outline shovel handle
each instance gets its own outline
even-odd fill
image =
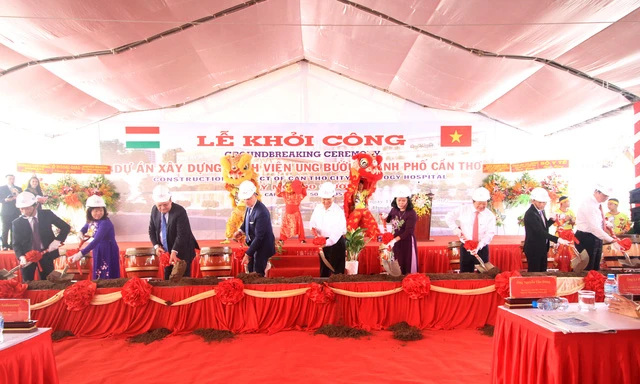
[[[475,254],[475,257],[479,262],[484,271],[485,272],[489,270],[486,267],[484,262],[479,255]]]

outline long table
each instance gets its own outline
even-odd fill
[[[640,320],[608,312],[605,304],[597,303],[595,312],[579,312],[594,321],[616,330],[616,333],[572,333],[564,334],[558,330],[538,323],[532,316],[543,312],[537,309],[514,309],[498,308],[494,333],[494,340],[491,382],[508,384],[517,383],[564,384],[638,383],[640,379]],[[576,304],[571,304],[568,311],[577,311]]]
[[[424,273],[445,273],[451,271],[452,267],[449,251],[448,244],[458,239],[452,236],[435,237],[431,242],[418,242],[418,271]],[[490,260],[495,266],[504,271],[523,270],[523,257],[520,244],[524,236],[496,236],[490,245]],[[359,259],[359,274],[377,274],[382,272],[378,255],[378,242],[370,242],[361,253]],[[285,253],[290,255],[301,254],[308,254],[318,249],[309,242],[303,244],[296,240],[287,240],[283,247]],[[13,252],[0,252],[0,268],[10,269],[17,264],[16,258]],[[219,240],[204,240],[199,242],[202,247],[210,247],[229,246],[236,252],[241,251],[239,244],[234,242],[227,244],[221,244]],[[149,247],[150,243],[142,242],[123,242],[119,245],[122,255],[127,248]],[[240,259],[232,260],[231,276],[234,276],[243,271]],[[192,269],[192,277],[202,277],[198,264],[198,260],[195,260]],[[121,264],[121,276],[125,276],[124,266]],[[157,277],[162,277],[160,270]]]
[[[44,383],[59,383],[51,336],[51,329],[47,328],[40,328],[36,331],[31,333],[4,333],[4,342],[0,344],[0,383],[27,383],[31,384]]]

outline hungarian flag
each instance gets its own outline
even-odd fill
[[[472,126],[441,126],[441,147],[470,147],[472,144]]]
[[[139,127],[126,127],[126,148],[133,149],[155,149],[160,148],[159,133],[159,127]]]

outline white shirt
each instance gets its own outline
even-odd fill
[[[460,228],[465,238],[472,239],[476,208],[471,204],[465,204],[449,212],[445,216],[445,221],[449,227],[453,230]],[[494,214],[489,209],[485,209],[478,214],[478,250],[489,244],[495,235],[496,229],[496,219]],[[459,225],[455,223],[457,219]]]
[[[576,213],[576,223],[575,228],[580,231],[592,234],[605,242],[612,242],[613,238],[603,230],[603,214],[600,210],[601,203],[599,203],[593,195],[582,203]]]
[[[337,204],[334,203],[326,210],[322,204],[318,204],[315,208],[310,219],[310,224],[311,228],[316,228],[319,236],[328,237],[326,241],[326,246],[333,246],[346,232],[346,220],[344,212]]]

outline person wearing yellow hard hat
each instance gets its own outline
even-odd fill
[[[45,209],[37,209],[38,202],[36,196],[29,192],[23,192],[18,194],[15,200],[16,206],[23,215],[12,222],[13,240],[13,248],[22,270],[23,281],[30,281],[34,279],[36,269],[38,268],[40,280],[44,280],[54,269],[54,259],[60,256],[58,249],[66,239],[70,231],[70,225],[49,210]],[[27,253],[33,250],[42,252],[42,257],[39,263],[40,269],[35,262],[28,265]],[[52,227],[56,227],[59,231],[57,235],[54,234]]]
[[[105,201],[101,196],[93,195],[87,199],[86,206],[86,223],[80,231],[84,237],[93,239],[86,247],[70,257],[70,262],[75,263],[85,256],[92,252],[93,265],[92,272],[92,279],[115,279],[120,277],[119,248],[115,238],[115,230],[113,225],[109,218]]]

